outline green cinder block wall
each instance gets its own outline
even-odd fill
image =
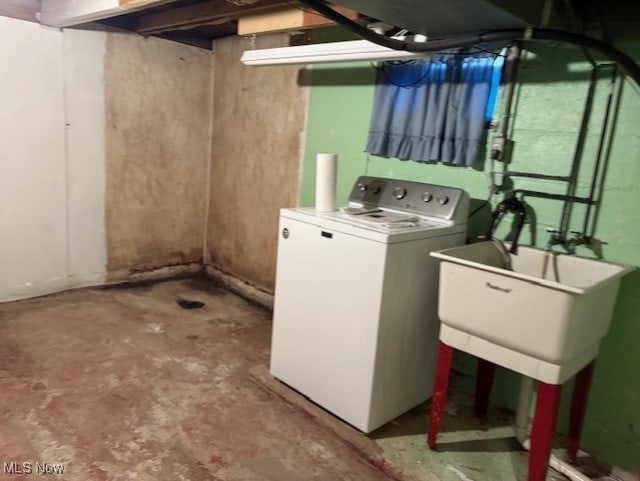
[[[346,203],[350,188],[358,175],[370,175],[419,181],[460,187],[468,191],[473,199],[472,209],[488,197],[491,162],[485,157],[474,167],[454,167],[438,164],[427,164],[370,156],[363,152],[372,106],[375,71],[369,63],[313,66],[304,162],[299,202],[302,207],[314,204],[315,156],[319,151],[339,153],[338,184],[338,205]],[[581,51],[575,47],[539,44],[530,47],[521,72],[512,127],[514,146],[510,170],[567,175],[574,153],[589,84],[590,66]],[[581,446],[605,462],[636,472],[640,471],[640,304],[640,270],[624,278],[610,331],[602,344],[595,371]],[[609,153],[609,164],[599,212],[595,237],[607,243],[603,245],[604,260],[640,265],[640,96],[640,88],[627,79],[622,86]],[[586,195],[597,150],[605,105],[610,84],[608,71],[604,71],[596,87],[592,112],[586,134],[577,195]],[[562,205],[558,201],[526,198],[535,215],[535,222],[528,224],[521,237],[521,243],[544,246],[549,236],[547,229],[558,227]],[[494,388],[493,403],[514,408],[519,376],[501,369]],[[515,179],[515,187],[563,193],[564,185],[547,181]],[[485,228],[489,211],[487,207],[472,219],[469,230],[475,235]],[[564,388],[559,430],[566,426],[570,386]],[[572,217],[572,230],[581,230],[583,206],[575,206]],[[474,360],[463,356],[458,361],[458,368],[473,374]],[[626,45],[625,50],[640,59],[640,48]],[[594,257],[592,250],[580,246],[577,254]],[[504,197],[499,194],[492,198],[493,206]]]

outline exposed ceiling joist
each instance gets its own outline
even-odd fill
[[[213,0],[208,2],[173,9],[142,16],[137,20],[134,28],[137,33],[145,35],[157,34],[169,31],[186,30],[205,25],[214,25],[225,19],[236,18],[240,15],[244,15],[268,10],[288,4],[283,0],[261,0],[256,3],[240,7],[225,0]]]
[[[286,7],[274,8],[267,11],[260,12],[242,15],[238,20],[238,35],[247,35],[257,33],[290,31],[293,30],[316,28],[333,24],[334,22],[327,18],[312,10],[293,7],[289,3]],[[344,7],[336,6],[334,9],[339,13],[352,20],[359,20],[358,13]]]

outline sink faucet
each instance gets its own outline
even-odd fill
[[[545,248],[547,251],[551,251],[555,245],[564,245],[564,239],[560,236],[560,232],[555,229],[546,229],[551,234],[546,244]]]
[[[584,246],[593,251],[597,258],[603,258],[603,246],[609,243],[578,231],[570,231],[574,235],[569,239],[565,239],[560,235],[560,231],[553,229],[546,229],[551,234],[544,248],[548,251],[552,251],[555,245],[561,245],[568,254],[575,254],[578,246]]]
[[[575,254],[577,246],[582,245],[589,247],[591,244],[591,238],[578,231],[572,231],[573,237],[569,239],[563,238],[558,230],[553,229],[549,229],[550,236],[545,249],[551,251],[555,245],[560,245],[570,254]]]

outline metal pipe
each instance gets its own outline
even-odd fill
[[[562,194],[555,194],[544,192],[522,189],[514,190],[514,194],[520,194],[524,196],[529,196],[549,199],[556,200],[569,200],[574,203],[578,203],[585,204],[594,203],[595,201],[585,197],[569,196]]]
[[[610,88],[606,103],[605,112],[596,158],[589,195],[589,198],[593,200],[595,195],[596,184],[600,171],[605,145],[606,136],[609,129],[610,116],[615,87],[617,83],[617,72],[615,66],[612,74]],[[593,236],[594,232],[589,232],[588,228],[591,215],[592,207],[595,203],[589,203],[586,208],[582,234],[586,236]]]
[[[538,179],[546,180],[559,181],[568,181],[570,177],[566,176],[561,176],[541,174],[527,172],[505,171],[502,176],[509,177],[522,177]]]
[[[563,208],[560,224],[559,234],[561,239],[565,240],[569,231],[570,219],[577,185],[578,177],[588,128],[588,124],[591,114],[598,76],[600,68],[596,67],[591,70],[590,83],[582,118],[578,138],[569,176],[566,198]]]
[[[564,0],[564,3],[571,26],[571,31],[579,31],[578,24],[573,7],[570,0]],[[596,67],[596,63],[595,60],[589,51],[583,46],[580,47],[583,53],[592,66],[592,67]]]
[[[506,64],[503,70],[503,75],[501,80],[504,86],[503,93],[504,102],[502,102],[500,119],[498,127],[498,132],[494,137],[492,146],[489,157],[491,161],[491,167],[489,175],[490,181],[490,194],[498,193],[498,187],[496,181],[495,161],[500,160],[505,160],[505,151],[508,147],[507,140],[510,136],[509,127],[513,109],[512,107],[515,94],[515,83],[520,71],[520,61],[523,51],[519,45],[508,48]]]
[[[534,384],[534,380],[531,378],[526,376],[522,376],[521,381],[515,418],[515,432],[517,440],[522,444],[527,440],[529,436],[528,427],[530,414],[531,400],[533,394]]]
[[[548,27],[551,15],[553,0],[545,0],[541,16],[540,25],[542,27]]]
[[[509,123],[512,116],[512,108],[515,89],[515,83],[518,71],[520,58],[522,51],[520,47],[517,45],[508,49],[506,60],[507,64],[505,71],[503,82],[505,90],[505,104],[503,109],[498,132],[497,137],[502,138],[503,149],[496,158],[496,160],[503,160],[504,149],[509,131]]]
[[[605,161],[602,166],[602,171],[600,178],[597,197],[593,202],[597,205],[601,205],[604,194],[606,177],[609,168],[610,158],[614,142],[613,141],[616,126],[618,122],[618,118],[620,114],[620,108],[623,97],[623,91],[625,84],[620,78],[619,80],[615,100],[615,104],[612,109],[613,113],[613,117],[611,121],[612,126],[613,126],[604,157]],[[594,236],[600,213],[600,209],[595,209],[590,231],[592,238]]]

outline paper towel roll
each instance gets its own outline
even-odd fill
[[[324,153],[318,153],[316,160],[316,194],[315,209],[319,212],[326,212],[336,210],[336,188],[337,166],[338,154]]]

